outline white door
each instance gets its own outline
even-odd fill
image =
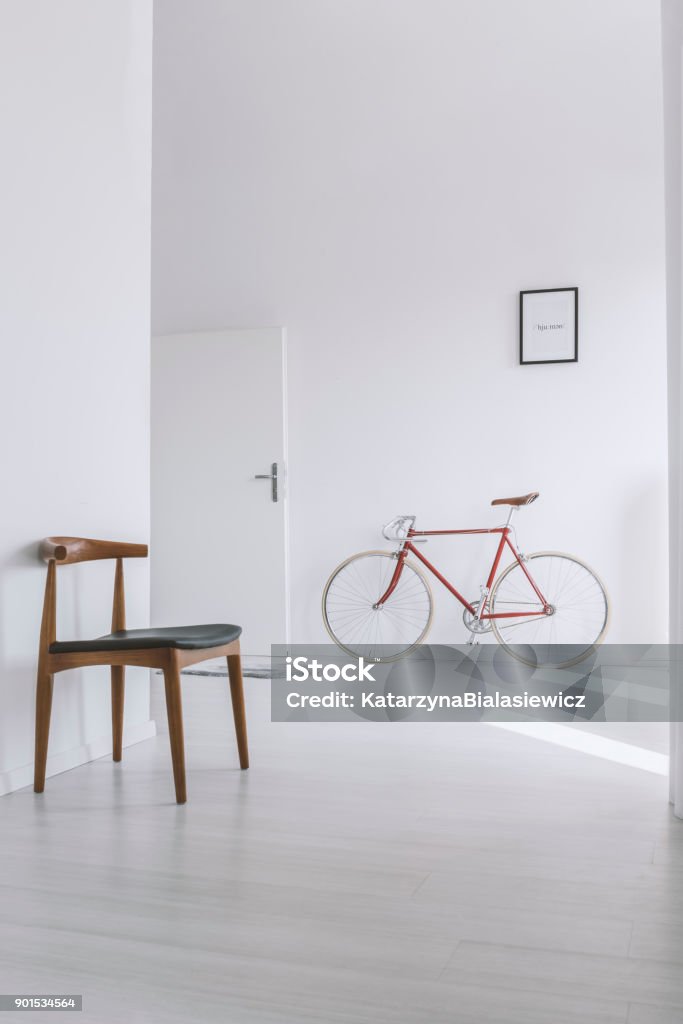
[[[284,329],[278,328],[224,330],[158,336],[152,342],[152,521],[151,530],[152,622],[157,626],[228,622],[242,625],[242,653],[253,656],[269,655],[271,644],[287,641],[287,619],[285,457]]]

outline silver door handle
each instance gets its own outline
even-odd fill
[[[271,467],[271,474],[258,474],[253,478],[258,480],[262,479],[271,481],[271,495],[273,503],[278,501],[278,465],[275,461]]]

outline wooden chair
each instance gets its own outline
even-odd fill
[[[68,669],[98,665],[111,665],[113,761],[121,761],[122,754],[125,665],[162,669],[164,677],[171,752],[177,803],[186,802],[186,791],[180,673],[184,666],[225,655],[227,662],[240,766],[248,769],[248,749],[239,639],[241,628],[235,625],[215,624],[198,626],[126,630],[123,559],[127,557],[147,557],[147,545],[67,537],[51,537],[42,542],[39,552],[48,565],[41,631],[37,681],[34,791],[40,793],[44,790],[54,674]],[[111,633],[90,641],[56,641],[56,566],[102,559],[116,559]]]

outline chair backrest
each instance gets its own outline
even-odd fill
[[[116,559],[112,616],[112,632],[125,629],[125,601],[123,567],[123,557],[148,557],[148,545],[73,537],[49,537],[42,541],[39,549],[41,558],[48,563],[48,568],[42,617],[40,641],[40,656],[48,652],[50,644],[56,640],[56,565],[74,564],[80,562],[109,559]]]
[[[74,537],[49,537],[42,541],[40,547],[40,556],[48,563],[52,560],[60,564],[70,564],[87,561],[110,559],[120,559],[128,557],[148,557],[148,546],[143,544],[136,544],[124,542],[117,542]]]

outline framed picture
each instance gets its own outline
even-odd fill
[[[569,362],[578,362],[578,288],[569,288],[520,291],[520,363],[524,365]]]

